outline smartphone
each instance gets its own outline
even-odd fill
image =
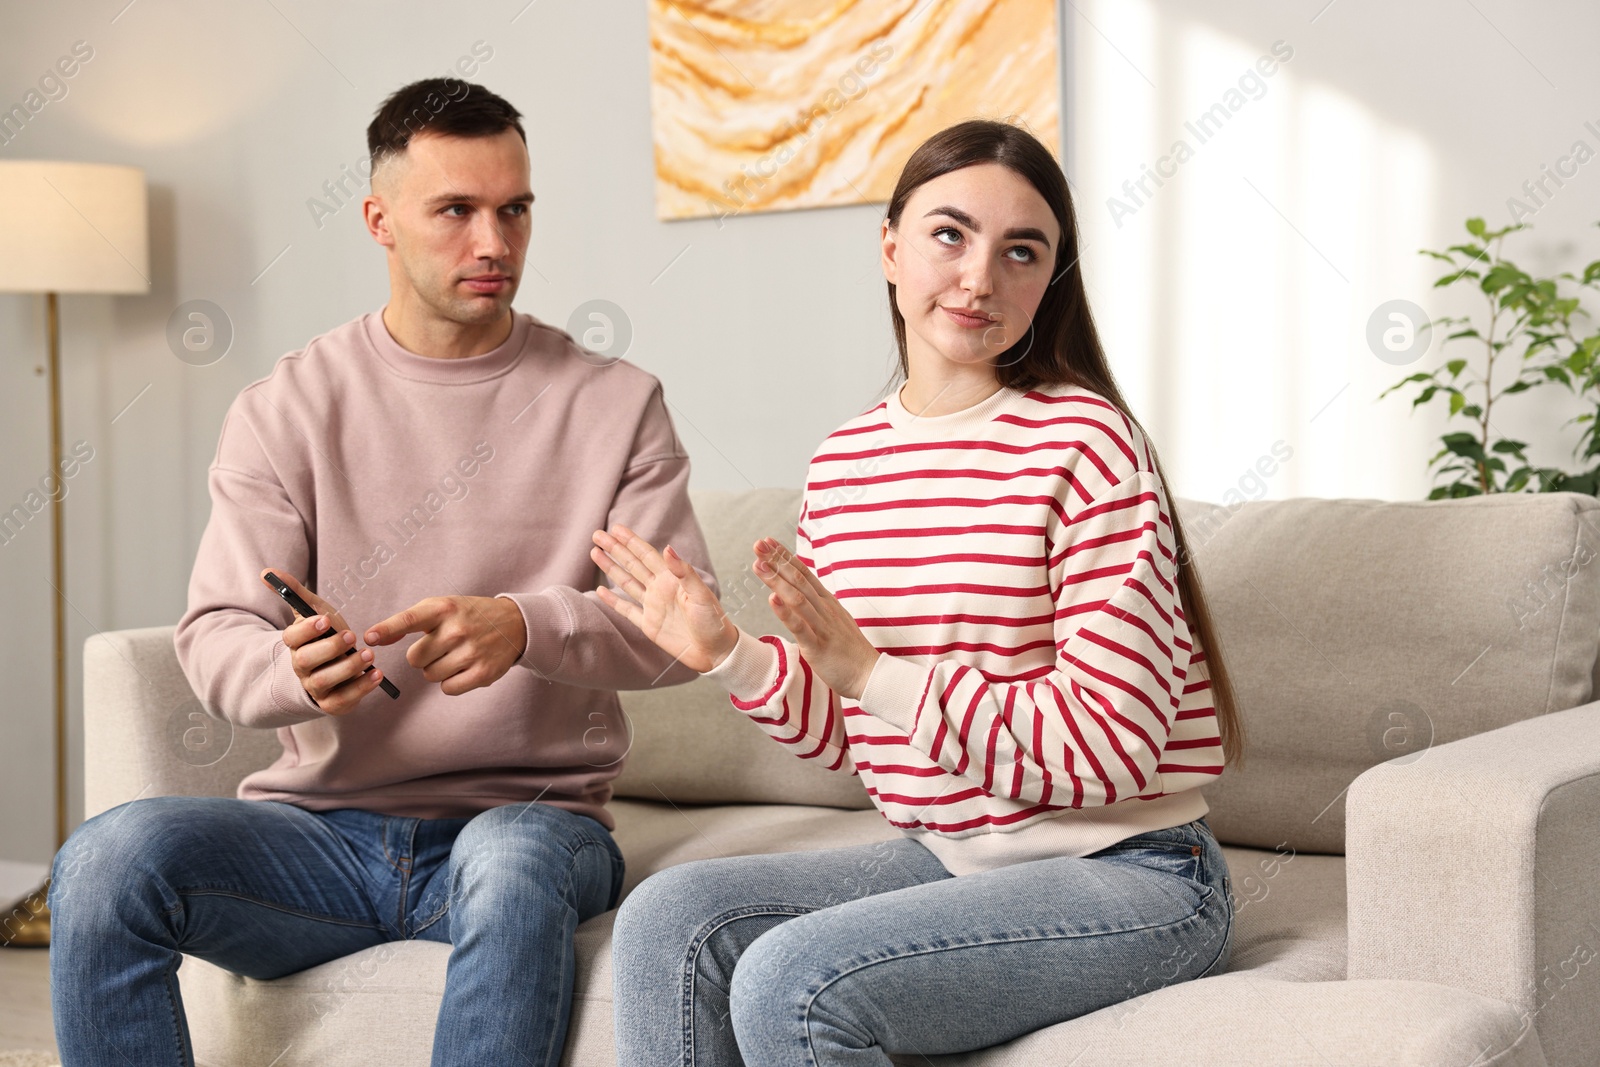
[[[265,576],[269,583],[283,600],[303,619],[311,619],[319,613],[313,609],[275,574],[269,571]],[[400,694],[399,689],[385,676],[379,682],[379,687],[392,698],[397,698]],[[341,632],[331,627],[324,639]],[[351,655],[356,654],[357,649],[353,646],[344,654]],[[373,665],[368,665],[363,672],[374,670]]]

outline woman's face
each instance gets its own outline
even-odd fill
[[[922,184],[910,195],[894,228],[885,220],[882,232],[882,265],[886,279],[896,286],[896,304],[905,321],[909,350],[960,364],[989,362],[1025,334],[1051,280],[1061,229],[1045,200],[1026,179],[1001,164],[984,162],[949,172]]]

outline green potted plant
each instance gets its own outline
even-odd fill
[[[1465,221],[1469,240],[1441,251],[1425,249],[1421,253],[1447,263],[1450,269],[1433,283],[1437,289],[1470,284],[1486,301],[1486,316],[1477,320],[1467,316],[1442,317],[1424,325],[1423,329],[1450,329],[1442,344],[1482,355],[1480,372],[1467,357],[1452,357],[1434,371],[1413,373],[1380,394],[1380,399],[1409,384],[1419,385],[1412,409],[1437,399],[1449,401],[1449,418],[1465,419],[1472,428],[1442,434],[1443,448],[1429,460],[1437,480],[1448,479],[1430,490],[1429,500],[1502,492],[1576,491],[1594,495],[1600,490],[1600,463],[1578,474],[1532,464],[1525,453],[1526,443],[1500,435],[1490,419],[1495,404],[1504,397],[1558,381],[1590,401],[1595,409],[1570,421],[1587,423],[1577,450],[1585,462],[1600,456],[1600,436],[1595,416],[1600,413],[1600,333],[1580,337],[1574,320],[1588,318],[1579,296],[1563,292],[1563,281],[1585,288],[1600,288],[1600,260],[1590,264],[1580,277],[1567,272],[1548,278],[1535,277],[1504,256],[1501,245],[1507,235],[1529,227],[1521,223],[1490,231],[1481,217]],[[1519,465],[1509,470],[1507,460]]]

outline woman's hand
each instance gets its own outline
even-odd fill
[[[627,527],[618,524],[609,532],[598,530],[591,535],[597,547],[591,549],[591,558],[631,600],[623,599],[608,587],[599,587],[597,595],[637,627],[658,646],[694,670],[704,673],[721,663],[737,642],[739,631],[694,568],[681,559],[669,545],[663,555]]]
[[[838,695],[858,700],[880,655],[850,614],[812,572],[775,539],[764,538],[754,544],[757,559],[752,568],[771,591],[768,599],[778,618],[793,635],[805,659]]]

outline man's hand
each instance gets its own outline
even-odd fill
[[[282,567],[267,567],[260,573],[261,581],[270,586],[265,576],[269,571],[276,574],[318,614],[310,619],[298,619],[282,630],[284,643],[291,649],[291,663],[305,690],[326,714],[343,715],[353,710],[361,700],[378,688],[383,673],[378,669],[362,674],[373,661],[373,652],[365,649],[353,656],[347,654],[355,645],[356,637],[340,614],[316,594],[307,589],[290,571]],[[340,636],[329,637],[331,631]]]
[[[519,607],[508,598],[463,596],[429,597],[375,625],[365,633],[366,643],[373,646],[389,645],[410,633],[424,634],[406,650],[406,661],[420,670],[428,681],[440,683],[445,695],[459,695],[499,680],[521,657],[526,647],[525,625]]]

